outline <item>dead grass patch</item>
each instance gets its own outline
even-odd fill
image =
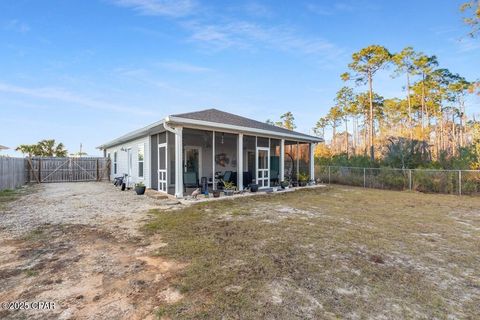
[[[151,211],[156,217],[144,227],[146,232],[160,234],[167,245],[157,249],[158,256],[180,261],[186,265],[172,281],[182,298],[171,304],[164,304],[158,310],[158,315],[177,319],[238,318],[305,319],[330,318],[471,318],[480,313],[480,289],[475,278],[480,272],[480,228],[479,198],[421,194],[345,187],[331,187],[268,196],[198,204],[176,211]]]
[[[14,189],[8,189],[0,190],[0,210],[4,210],[7,208],[7,204],[14,201],[18,199],[23,195],[24,195],[35,192],[38,189],[33,186],[25,186],[20,188]]]

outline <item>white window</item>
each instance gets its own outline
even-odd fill
[[[144,148],[145,150],[144,144],[139,144],[138,147],[138,176],[139,178],[143,178],[144,176]]]
[[[117,151],[114,151],[113,156],[113,173],[116,174],[117,174]]]

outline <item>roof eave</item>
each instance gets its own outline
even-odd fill
[[[158,121],[147,126],[134,131],[128,133],[115,139],[96,147],[98,149],[103,150],[107,148],[127,142],[136,139],[145,135],[149,133],[150,130],[158,126],[163,124],[165,121],[165,119],[161,119],[163,120]]]
[[[175,124],[184,125],[195,125],[208,128],[226,129],[238,132],[278,137],[288,138],[315,143],[319,143],[324,142],[324,139],[317,137],[306,135],[299,135],[294,132],[290,133],[282,133],[275,131],[254,128],[220,123],[208,121],[185,118],[173,116],[168,116],[166,120]]]

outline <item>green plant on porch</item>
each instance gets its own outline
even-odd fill
[[[280,186],[283,188],[285,188],[289,186],[290,185],[290,181],[287,179],[283,180],[285,181],[280,182]]]
[[[309,180],[309,175],[307,173],[303,172],[302,171],[299,175],[299,182],[308,182]]]
[[[236,188],[234,183],[229,181],[225,181],[223,182],[224,186],[224,189],[227,190],[235,190],[235,188]]]

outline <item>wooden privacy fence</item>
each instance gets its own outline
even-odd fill
[[[110,158],[93,157],[71,158],[43,157],[35,157],[33,158],[26,158],[26,165],[27,177],[29,182],[45,183],[52,182],[63,182],[96,181],[109,180],[110,172]]]
[[[25,184],[27,180],[25,166],[25,158],[0,157],[0,190],[9,189],[14,189],[21,186]]]

